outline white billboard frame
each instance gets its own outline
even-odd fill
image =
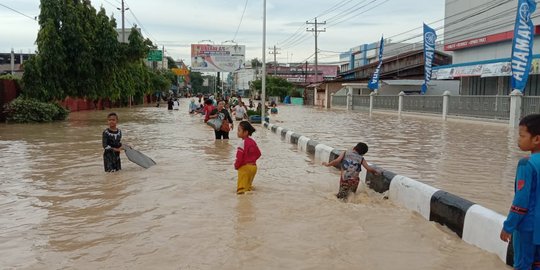
[[[233,72],[245,67],[245,45],[224,45],[202,44],[191,44],[191,70],[198,72]]]

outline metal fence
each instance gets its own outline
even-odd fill
[[[404,96],[403,101],[403,111],[416,112],[433,113],[438,114],[442,114],[443,104],[443,96],[424,96]]]
[[[524,96],[522,100],[521,115],[522,117],[531,114],[536,113],[536,114],[540,113],[540,97],[534,96]]]
[[[448,110],[448,114],[451,115],[486,118],[499,119],[509,119],[510,113],[510,96],[450,96],[449,99]]]
[[[347,96],[343,95],[343,96],[334,95],[333,97],[332,95],[332,106],[347,106]]]
[[[353,109],[358,109],[369,108],[370,104],[370,96],[353,95],[352,98],[352,103]]]
[[[394,110],[398,110],[399,104],[399,96],[374,96],[373,107],[375,109],[383,109]]]

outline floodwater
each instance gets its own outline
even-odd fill
[[[370,149],[365,156],[366,160],[383,168],[455,194],[505,215],[507,214],[513,197],[515,172],[519,159],[528,155],[517,147],[517,129],[509,128],[507,122],[496,122],[456,119],[443,120],[438,116],[430,116],[414,114],[403,114],[400,118],[397,113],[373,111],[372,115],[365,111],[348,111],[341,109],[325,109],[294,106],[280,106],[280,114],[271,119],[274,124],[287,128],[319,142],[340,149],[351,148],[359,142],[366,142]]]
[[[187,100],[182,100],[182,111],[173,111],[151,107],[118,110],[124,142],[152,157],[159,164],[146,170],[132,164],[122,153],[123,171],[105,174],[102,163],[101,132],[106,126],[107,111],[72,112],[69,121],[54,124],[0,125],[0,269],[436,269],[508,269],[497,257],[466,244],[450,231],[386,200],[381,195],[362,188],[348,204],[335,200],[339,176],[335,169],[324,167],[291,145],[280,141],[279,137],[259,126],[254,136],[263,154],[254,183],[256,190],[243,196],[236,196],[236,172],[232,167],[238,138],[223,142],[214,142],[213,133],[198,116],[187,115]],[[474,125],[467,125],[467,131],[483,131],[470,137],[452,129],[457,124],[386,116],[366,116],[339,111],[325,112],[313,109],[282,106],[278,117],[283,126],[307,135],[315,128],[320,128],[320,141],[333,146],[345,146],[358,139],[367,141],[372,148],[367,156],[368,160],[400,173],[449,187],[476,181],[464,175],[488,168],[510,175],[513,164],[500,167],[494,160],[505,160],[512,156],[505,130],[495,125],[473,129]],[[511,180],[499,176],[490,185],[497,194],[503,194],[511,187]],[[474,190],[460,188],[474,198],[490,198],[484,192],[490,189]],[[467,156],[472,149],[496,155],[482,158]],[[437,178],[444,173],[457,178],[440,177],[454,183],[448,183]],[[498,134],[504,137],[489,144],[483,142],[493,139]],[[413,139],[415,132],[426,140]],[[473,144],[489,145],[488,150]],[[299,120],[309,122],[302,127]]]

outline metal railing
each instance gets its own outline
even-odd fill
[[[540,113],[540,97],[536,96],[524,96],[522,100],[521,115],[523,117],[530,114],[536,114]]]
[[[433,113],[438,114],[442,114],[443,104],[443,96],[424,96],[416,95],[414,96],[404,96],[403,101],[403,111],[416,112]]]
[[[516,115],[520,113],[522,117],[534,113],[540,113],[540,96],[529,96],[525,97],[513,95],[509,96],[479,96],[475,95],[455,96],[425,96],[421,95],[387,96],[380,96],[354,95],[350,96],[340,95],[334,95],[332,99],[332,106],[345,106],[352,105],[352,110],[365,110],[371,107],[374,109],[393,110],[400,112],[418,112],[442,115],[445,120],[447,116],[456,116],[504,120],[510,120],[511,110],[511,100],[516,99],[515,107]],[[519,119],[509,121],[509,125],[514,127]],[[517,107],[519,100],[521,98],[521,107]]]
[[[362,109],[369,108],[370,106],[370,96],[353,95],[352,98],[352,105],[353,109]]]
[[[398,110],[399,104],[399,96],[374,96],[373,105],[373,109],[377,109]]]
[[[347,96],[343,95],[344,96],[333,95],[332,98],[332,106],[347,106]]]
[[[448,110],[448,114],[451,115],[486,118],[499,119],[509,119],[510,115],[510,96],[450,96],[449,99]]]

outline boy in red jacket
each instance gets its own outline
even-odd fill
[[[237,194],[243,194],[247,191],[252,191],[252,183],[257,171],[256,161],[262,155],[255,141],[250,136],[255,132],[255,128],[247,121],[241,121],[237,130],[237,136],[243,140],[237,148],[236,159],[234,166],[237,171],[238,169]]]

